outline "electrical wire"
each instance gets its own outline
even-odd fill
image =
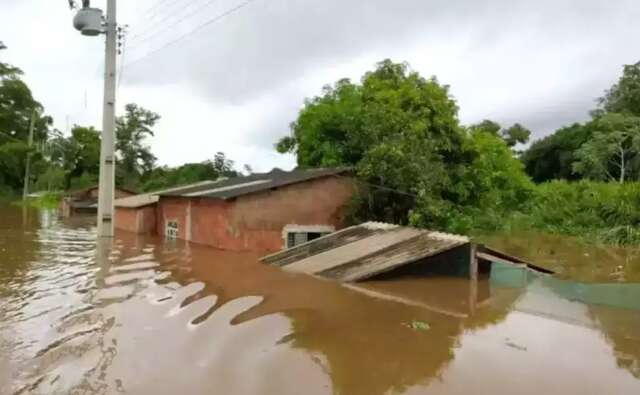
[[[171,41],[168,42],[158,48],[147,53],[141,57],[126,65],[125,64],[125,68],[133,65],[140,62],[148,57],[165,49],[181,41],[204,28],[217,22],[232,14],[258,0],[246,0],[238,5],[214,17],[199,25],[195,28]]]
[[[392,188],[383,186],[382,185],[369,183],[361,180],[356,179],[355,181],[358,183],[377,189],[395,193],[401,195],[407,196],[415,198],[418,198],[418,195]],[[342,176],[338,174],[335,174],[334,177],[348,179],[352,179],[354,178]]]
[[[197,0],[195,1],[183,0],[176,0],[169,4],[164,13],[156,15],[162,18],[159,19],[155,17],[147,18],[146,19],[149,23],[141,25],[141,28],[137,28],[136,32],[132,35],[131,39],[134,40],[146,35],[151,31],[157,27],[162,23],[176,16],[176,12],[178,15],[184,11],[189,9],[193,4],[197,4]],[[180,7],[175,9],[171,9],[173,5],[179,5]],[[180,4],[184,1],[188,1],[188,4]],[[138,18],[139,21],[142,18]]]
[[[135,20],[135,24],[141,23],[144,28],[146,22],[150,22],[155,19],[157,15],[163,15],[159,13],[158,7],[159,9],[163,5],[169,5],[165,3],[169,0],[163,0],[153,5],[140,14]],[[176,0],[172,3],[170,5],[174,4],[177,1],[183,1],[181,0]],[[136,36],[138,35],[133,35]]]
[[[142,33],[132,37],[133,42],[131,45],[132,48],[137,46],[142,43],[149,40],[162,33],[176,26],[180,23],[189,18],[199,13],[203,9],[214,3],[219,0],[210,0],[205,3],[191,12],[184,15],[172,23],[164,27],[157,31],[152,30],[156,27],[162,26],[159,23],[151,27],[146,31]],[[164,19],[157,21],[160,22],[164,22],[176,15],[168,14]],[[136,37],[138,37],[138,41],[134,41]],[[188,10],[188,8],[184,8],[184,10]]]
[[[161,9],[163,5],[166,5],[169,0],[161,0],[159,1],[147,9],[143,14],[149,14],[150,17],[152,17],[156,14],[154,12],[160,11],[158,10]]]

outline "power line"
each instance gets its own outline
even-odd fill
[[[171,41],[170,41],[158,48],[147,53],[141,57],[130,63],[125,66],[129,67],[134,64],[138,63],[144,59],[160,51],[181,41],[191,35],[201,30],[206,27],[219,21],[256,1],[257,0],[247,0],[238,5],[222,13],[200,25],[188,32]]]
[[[165,10],[172,5],[182,0],[175,0],[170,3],[167,2],[170,0],[161,0],[155,5],[149,8],[145,13],[146,14],[148,13],[150,18],[154,18],[158,13],[158,12],[164,8]]]
[[[142,12],[136,19],[136,24],[139,22],[143,22],[143,20],[145,20],[149,22],[153,21],[157,15],[159,15],[157,12],[159,7],[161,8],[162,5],[167,3],[165,2],[169,0],[163,0],[153,5]],[[171,5],[178,1],[183,1],[181,0],[175,0],[174,2],[169,5]],[[133,36],[136,38],[137,34]]]
[[[192,16],[196,15],[200,11],[205,8],[219,0],[210,0],[205,3],[191,12],[184,15],[172,23],[168,25],[163,27],[160,23],[168,20],[175,15],[168,14],[164,19],[159,20],[157,24],[153,25],[146,31],[132,37],[132,42],[137,38],[139,39],[133,43],[132,43],[131,47],[135,47],[144,42],[149,40],[158,35],[176,26],[180,23]],[[162,27],[161,30],[154,31],[155,27]],[[188,7],[183,10],[188,10]]]
[[[144,14],[150,14],[150,16],[152,16],[154,11],[158,11],[159,7],[160,8],[167,3],[168,0],[161,0],[155,3],[144,12]]]
[[[176,12],[178,15],[184,11],[189,9],[193,4],[197,4],[198,0],[189,1],[187,0],[174,0],[173,2],[168,4],[163,14],[158,14],[161,18],[159,19],[155,16],[147,19],[148,24],[143,24],[141,28],[136,30],[135,34],[131,38],[132,40],[147,35],[149,31],[154,29],[163,22],[176,16]],[[181,8],[172,9],[173,5],[179,5]],[[188,1],[188,4],[180,4],[184,1]]]
[[[164,14],[162,19],[158,19],[154,16],[146,19],[150,24],[146,24],[146,29],[144,23],[138,34],[138,32],[132,36],[132,40],[147,34],[149,30],[153,30],[159,23],[176,16],[175,13],[170,12],[172,6],[186,0],[174,0],[173,2],[168,4]],[[189,4],[185,4],[181,10],[176,10],[179,14],[198,1],[190,1]],[[159,16],[163,14],[158,14]],[[155,22],[154,24],[150,22]],[[142,18],[138,18],[139,20]]]
[[[407,196],[415,198],[418,198],[418,195],[404,191],[388,187],[382,186],[383,185],[369,183],[358,179],[355,179],[356,182],[376,189],[383,190],[401,195]],[[347,177],[339,175],[340,174],[336,174],[333,176],[340,178],[348,179],[352,179],[351,177]]]

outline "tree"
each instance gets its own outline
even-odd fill
[[[521,159],[524,163],[527,174],[536,182],[542,182],[549,181],[553,179],[576,180],[581,178],[580,174],[576,173],[573,168],[573,164],[577,161],[576,153],[581,146],[591,138],[592,132],[591,123],[583,124],[576,123],[559,129],[554,133],[532,143],[530,147],[522,154]]]
[[[35,116],[34,141],[39,142],[46,141],[48,129],[52,121],[50,117],[43,115],[43,108],[33,97],[30,89],[22,79],[22,71],[14,66],[0,62],[0,150],[2,158],[0,158],[0,181],[2,193],[15,193],[23,187],[24,168],[27,156],[32,155],[32,161],[35,171],[38,167],[36,162],[42,158],[33,154],[34,150],[29,148],[28,142],[31,119]],[[31,174],[37,176],[36,171]]]
[[[292,134],[280,140],[276,146],[279,151],[296,153],[299,167],[351,166],[356,169],[362,187],[353,211],[355,220],[364,218],[406,223],[409,211],[414,207],[416,195],[422,190],[437,201],[450,185],[450,177],[461,169],[464,155],[461,150],[464,138],[457,116],[458,107],[449,94],[448,87],[441,85],[435,78],[425,79],[407,65],[386,60],[377,64],[375,70],[366,73],[358,85],[347,79],[340,80],[332,86],[324,86],[321,96],[307,100],[296,121],[291,124]]]
[[[503,129],[499,123],[489,120],[485,120],[477,124],[470,126],[469,130],[473,133],[479,132],[492,134],[500,137],[506,142],[509,147],[515,147],[518,143],[523,144],[528,142],[531,132],[519,123],[517,123],[506,129]]]
[[[465,151],[471,153],[471,159],[465,168],[464,172],[455,179],[455,184],[459,190],[465,192],[459,194],[457,199],[449,199],[438,204],[439,211],[434,213],[439,220],[438,226],[450,231],[464,233],[474,229],[500,229],[504,224],[505,220],[511,213],[522,209],[529,199],[533,191],[533,184],[524,171],[524,165],[515,157],[511,148],[500,136],[490,130],[484,131],[477,130],[469,134],[469,138],[465,140]],[[425,194],[421,194],[411,215],[411,224],[418,226],[433,227],[433,198]]]
[[[577,153],[577,160],[574,166],[574,170],[590,178],[602,180],[616,180],[620,183],[624,183],[628,179],[638,179],[637,159],[640,152],[640,117],[624,114],[611,113],[594,120],[594,131],[592,139],[583,144]]]
[[[145,144],[145,138],[155,135],[152,129],[160,118],[158,114],[145,109],[135,104],[127,104],[125,108],[125,115],[117,118],[116,123],[116,146],[118,158],[116,170],[116,181],[119,185],[132,187],[139,184],[142,176],[153,169],[155,165],[156,157],[152,153],[149,146]]]
[[[72,189],[88,187],[98,182],[99,175],[101,140],[99,131],[92,127],[84,127],[76,125],[72,129],[70,138],[64,138],[61,135],[51,140],[55,143],[55,149],[51,159],[60,164],[65,173],[65,189]]]
[[[213,181],[222,177],[231,178],[241,175],[233,169],[234,161],[227,159],[225,153],[219,152],[215,155],[214,160],[209,160],[198,163],[188,163],[175,168],[171,168],[167,166],[156,168],[146,175],[144,181],[142,189],[146,191],[156,191],[177,186],[192,184],[201,181]]]
[[[611,87],[599,101],[599,108],[594,111],[595,118],[606,113],[626,113],[640,117],[640,62],[630,65],[625,65],[623,69],[623,73],[618,82]]]
[[[502,131],[502,137],[509,147],[515,147],[518,143],[522,144],[526,144],[529,140],[531,133],[532,132],[520,124],[518,122],[512,126]]]
[[[498,123],[494,121],[486,119],[481,122],[477,124],[471,125],[469,128],[472,133],[481,132],[492,134],[499,137],[502,126]]]

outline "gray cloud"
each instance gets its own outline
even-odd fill
[[[144,0],[120,3],[120,21],[132,25],[126,60],[134,64],[125,68],[119,102],[136,101],[164,115],[152,144],[162,162],[171,163],[204,159],[217,149],[226,149],[266,169],[275,162],[271,144],[286,133],[305,97],[318,94],[323,84],[345,77],[356,79],[383,57],[408,62],[425,76],[435,75],[448,85],[460,105],[460,119],[467,124],[490,117],[504,124],[521,122],[541,136],[568,122],[585,119],[596,98],[619,76],[622,64],[637,61],[640,54],[639,2],[632,0],[508,0],[371,0],[367,1],[321,0],[259,0],[180,42],[134,62],[207,20],[240,3],[240,0],[218,0],[180,24],[157,35],[147,27],[168,25],[208,0],[178,0],[170,10],[157,7],[157,16],[142,13],[154,2]],[[61,126],[67,114],[76,114],[72,118],[99,125],[101,44],[97,41],[78,36],[69,26],[70,13],[59,3],[28,0],[1,5],[0,20],[11,61],[23,67],[36,92]],[[142,33],[154,38],[135,45],[134,35]],[[85,91],[90,102],[83,106]],[[93,0],[100,7],[105,1]]]

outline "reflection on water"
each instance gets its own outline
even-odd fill
[[[379,280],[349,287],[259,264],[257,254],[224,252],[198,246],[121,233],[113,241],[97,242],[88,221],[60,223],[54,216],[40,212],[0,208],[0,393],[177,394],[331,394],[437,393],[441,394],[498,393],[536,394],[545,392],[574,394],[640,393],[640,308],[618,290],[601,284],[579,284],[536,275],[508,267],[496,267],[490,279],[484,279],[474,286],[465,280],[449,278]],[[430,324],[427,331],[411,329],[407,324],[416,320]],[[637,286],[626,283],[627,296],[637,295]]]

